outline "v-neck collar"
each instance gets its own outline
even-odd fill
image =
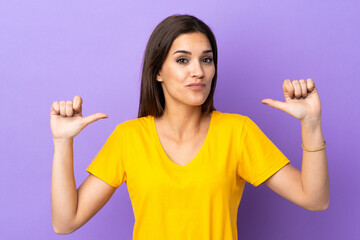
[[[154,137],[155,143],[161,153],[162,156],[165,161],[172,167],[181,170],[186,170],[190,168],[200,161],[198,159],[201,154],[208,143],[211,134],[214,116],[214,115],[218,114],[216,110],[213,110],[211,116],[209,127],[204,141],[203,144],[198,152],[194,158],[187,164],[183,166],[177,164],[170,159],[167,155],[164,149],[161,144],[159,136],[156,129],[155,120],[154,116],[150,116],[150,119],[152,127],[152,133]]]

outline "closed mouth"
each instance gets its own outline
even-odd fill
[[[205,86],[205,84],[203,83],[194,83],[187,85],[188,86]]]

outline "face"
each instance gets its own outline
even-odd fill
[[[163,65],[157,76],[157,81],[161,82],[166,102],[165,108],[172,104],[183,104],[193,106],[201,106],[206,100],[209,94],[211,88],[212,80],[215,74],[215,66],[213,60],[213,54],[210,42],[204,33],[187,33],[180,35],[174,40]]]

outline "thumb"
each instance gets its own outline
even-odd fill
[[[103,113],[96,113],[94,114],[93,114],[83,118],[83,121],[85,125],[86,126],[100,119],[107,118],[108,118],[108,115]]]
[[[264,104],[268,105],[272,107],[286,112],[286,106],[287,106],[285,102],[283,102],[271,99],[263,99],[261,103]]]

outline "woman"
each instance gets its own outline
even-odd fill
[[[78,95],[71,101],[54,102],[51,109],[51,127],[55,148],[53,163],[51,197],[53,226],[56,233],[63,234],[73,232],[84,224],[101,209],[124,181],[127,185],[135,216],[133,239],[237,239],[236,218],[245,180],[256,186],[264,183],[275,192],[303,208],[316,211],[327,209],[329,202],[329,185],[325,145],[321,129],[321,106],[317,90],[312,80],[285,80],[283,84],[285,103],[266,98],[261,102],[284,111],[300,120],[302,128],[303,150],[303,164],[301,172],[292,166],[286,158],[248,117],[237,114],[223,113],[215,110],[213,103],[217,72],[217,48],[215,38],[208,26],[195,17],[187,15],[175,15],[167,18],[158,25],[149,39],[144,58],[138,118],[118,125],[87,169],[90,174],[77,191],[73,171],[73,138],[87,125],[102,118],[107,118],[107,114],[99,113],[82,118],[82,100]]]

